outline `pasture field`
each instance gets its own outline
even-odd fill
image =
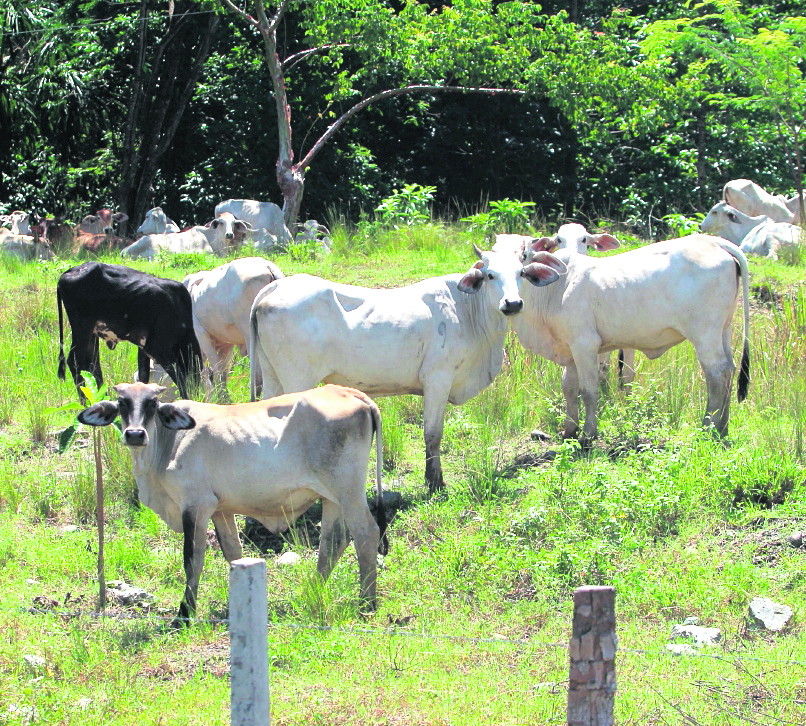
[[[317,724],[451,725],[565,723],[567,651],[574,588],[582,584],[613,584],[617,589],[618,641],[616,710],[619,724],[806,724],[806,637],[803,630],[806,552],[787,546],[787,535],[806,527],[806,305],[803,264],[752,260],[751,381],[748,401],[732,405],[729,442],[719,442],[698,428],[705,402],[704,382],[688,342],[650,363],[643,356],[631,396],[618,392],[614,371],[600,407],[600,438],[587,455],[557,436],[563,415],[559,367],[525,352],[511,335],[504,370],[488,389],[462,407],[449,407],[443,445],[447,492],[430,500],[423,483],[422,400],[415,397],[380,399],[385,435],[385,485],[402,494],[403,505],[390,527],[391,551],[379,569],[379,612],[370,618],[359,613],[356,559],[349,548],[325,587],[315,577],[316,513],[283,539],[255,536],[245,554],[260,555],[257,543],[268,547],[272,723],[282,726]],[[107,578],[142,586],[157,597],[149,611],[110,604],[107,617],[91,617],[97,598],[94,472],[90,434],[83,429],[73,447],[59,455],[56,440],[74,414],[46,410],[77,400],[72,383],[56,379],[58,334],[55,281],[75,260],[28,263],[0,261],[0,724],[229,724],[228,643],[226,625],[228,568],[219,550],[208,551],[199,594],[199,623],[182,633],[167,630],[159,617],[172,617],[182,593],[181,542],[150,510],[139,508],[128,454],[113,431],[104,431]],[[470,238],[456,227],[426,224],[368,238],[335,230],[333,255],[313,260],[296,253],[272,257],[286,274],[303,271],[354,284],[394,287],[438,274],[465,271],[473,261]],[[672,657],[666,650],[671,626],[690,616],[723,630],[722,642],[705,651],[714,657]],[[794,607],[794,626],[775,637],[746,629],[745,612],[754,596],[767,596]],[[223,261],[193,255],[133,263],[135,267],[176,278]],[[100,352],[106,381],[130,381],[137,365],[133,346]],[[239,360],[229,383],[233,401],[248,400],[248,364]],[[297,566],[276,567],[275,554],[285,548],[303,556]],[[547,444],[530,439],[533,428],[550,433]],[[739,314],[733,343],[738,362]]]

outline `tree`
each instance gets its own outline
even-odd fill
[[[666,61],[668,77],[675,86],[698,90],[707,103],[747,113],[766,113],[776,129],[790,175],[803,208],[803,148],[806,132],[806,17],[776,17],[766,8],[750,8],[744,11],[736,0],[714,0],[693,5],[694,16],[656,22],[649,25],[643,46],[649,55]],[[713,68],[717,68],[720,81],[718,90],[704,92],[703,78],[709,76]]]
[[[142,219],[149,205],[152,185],[163,157],[170,148],[183,114],[195,91],[197,82],[207,59],[220,16],[212,11],[204,13],[205,4],[186,0],[175,0],[169,3],[167,17],[151,23],[148,0],[141,0],[136,55],[133,61],[134,74],[121,152],[120,177],[117,195],[118,206],[133,220]],[[149,46],[148,35],[158,29],[161,34],[153,47]]]
[[[511,2],[497,7],[485,0],[461,0],[433,12],[425,3],[407,2],[399,13],[383,3],[366,0],[324,0],[293,5],[301,14],[300,25],[305,34],[300,46],[281,60],[277,37],[278,28],[292,5],[291,0],[282,0],[271,9],[261,0],[254,0],[254,17],[230,0],[222,2],[262,36],[266,66],[272,83],[277,117],[279,150],[276,171],[287,226],[295,223],[304,192],[305,174],[323,147],[354,116],[372,104],[398,96],[422,93],[427,98],[446,92],[493,94],[506,93],[523,94],[532,43],[524,43],[539,27],[539,6]],[[288,74],[296,64],[316,59],[331,70],[332,87],[325,93],[319,117],[330,124],[296,161],[292,139],[292,114],[287,95]]]

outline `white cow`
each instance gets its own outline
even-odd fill
[[[144,221],[137,230],[135,234],[139,237],[151,234],[167,234],[178,233],[180,230],[178,225],[165,214],[161,207],[156,207],[147,211],[145,217]]]
[[[249,355],[248,344],[250,338],[249,327],[251,306],[258,292],[268,284],[283,277],[281,270],[273,263],[263,258],[251,257],[237,259],[211,270],[190,274],[182,281],[190,293],[193,305],[193,326],[203,354],[209,362],[212,370],[213,384],[226,388],[226,380],[235,346],[239,348],[242,355]]]
[[[243,556],[234,514],[252,516],[273,532],[283,531],[318,499],[323,501],[318,570],[326,580],[352,536],[358,557],[362,598],[371,609],[376,607],[377,554],[386,525],[381,488],[382,437],[379,408],[362,392],[332,385],[265,401],[224,406],[185,400],[164,404],[156,398],[163,388],[153,384],[117,384],[118,402],[102,401],[78,413],[79,422],[95,426],[110,425],[120,414],[123,426],[123,440],[130,452],[140,502],[155,511],[174,532],[182,533],[186,587],[175,624],[185,624],[195,612],[199,582],[205,556],[208,523],[212,519],[224,557],[230,562]],[[365,490],[373,433],[376,437],[377,524],[370,511]]]
[[[565,367],[562,386],[566,404],[564,435],[571,438],[579,433],[579,393],[586,408],[582,439],[585,444],[597,435],[597,354],[621,348],[638,349],[652,360],[686,339],[692,342],[705,376],[708,396],[703,426],[713,425],[719,436],[727,435],[731,383],[735,368],[730,343],[732,318],[738,298],[737,278],[741,278],[744,307],[744,344],[738,388],[739,402],[746,397],[749,380],[749,287],[747,261],[740,249],[723,239],[706,235],[693,235],[658,243],[610,257],[592,258],[560,250],[556,255],[567,263],[568,273],[561,283],[544,290],[528,288],[524,291],[524,313],[512,319],[512,328],[526,348]],[[537,239],[522,254],[526,262],[544,247]]]
[[[777,261],[779,250],[786,247],[796,247],[803,242],[803,231],[799,226],[787,223],[777,223],[772,221],[766,215],[749,216],[731,206],[724,200],[714,205],[700,225],[700,229],[704,232],[722,237],[739,246],[745,254],[760,255]]]
[[[194,253],[199,252],[221,256],[225,255],[234,243],[237,235],[243,234],[246,229],[244,223],[234,219],[231,215],[224,215],[214,219],[205,226],[196,226],[182,232],[167,234],[156,234],[146,235],[122,250],[121,256],[153,260],[162,250],[171,253]]]
[[[9,224],[10,230],[12,234],[17,235],[32,236],[32,231],[29,222],[29,217],[28,213],[20,211],[14,211],[7,215],[0,215],[0,221],[4,224]]]
[[[779,222],[794,223],[796,209],[790,209],[789,204],[793,202],[797,205],[797,197],[790,201],[781,195],[773,196],[757,184],[747,179],[738,179],[727,182],[723,189],[723,200],[731,206],[749,216],[765,215],[773,222]]]
[[[285,224],[282,208],[273,203],[242,199],[229,199],[218,204],[215,208],[215,215],[219,216],[225,212],[231,213],[235,218],[246,222],[251,226],[250,235],[251,241],[255,248],[261,250],[268,250],[277,245],[286,245],[293,241],[293,236]]]
[[[546,251],[553,253],[563,249],[587,256],[591,247],[601,252],[616,249],[621,246],[618,239],[606,233],[594,234],[588,232],[581,224],[566,224],[561,226],[554,238],[541,238],[541,244]],[[629,387],[635,379],[635,349],[619,349],[618,362],[618,372],[620,387]],[[498,234],[492,250],[513,251],[519,254],[537,238],[515,234]],[[600,382],[606,383],[611,354],[607,352],[598,356]]]
[[[371,395],[417,394],[424,397],[425,477],[432,493],[444,485],[439,451],[447,402],[460,405],[487,387],[501,370],[508,315],[518,314],[523,305],[520,290],[522,278],[538,286],[553,283],[566,267],[555,257],[545,252],[525,267],[514,255],[484,252],[474,248],[480,258],[466,274],[432,278],[397,289],[372,289],[336,283],[305,274],[284,278],[263,289],[256,298],[251,311],[251,351],[252,397],[258,396],[258,373],[263,377],[263,397],[307,389],[322,381],[357,387]]]
[[[0,228],[0,256],[11,257],[24,261],[30,261],[35,259],[46,260],[52,259],[54,255],[50,246],[47,242],[31,236],[15,234],[5,228]]]

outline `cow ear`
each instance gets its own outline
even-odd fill
[[[129,220],[128,215],[122,212],[117,212],[119,213],[114,214],[112,218],[114,222],[121,223]]]
[[[539,238],[533,238],[530,243],[527,243],[528,248],[533,254],[541,251],[552,252],[557,246],[557,239],[550,237],[543,237]]]
[[[196,423],[192,416],[172,403],[161,403],[158,408],[157,415],[164,426],[169,429],[178,430],[184,430],[193,429]]]
[[[567,268],[564,262],[557,257],[547,252],[539,252],[534,255],[534,261],[529,264],[524,266],[520,274],[537,287],[548,285],[556,281],[560,275],[566,274]]]
[[[80,423],[93,426],[103,426],[110,425],[117,417],[119,413],[118,404],[110,401],[101,401],[77,413],[77,418]]]
[[[458,281],[458,289],[463,292],[469,294],[475,294],[480,290],[486,276],[482,270],[483,262],[476,262],[471,269]]]
[[[599,251],[606,251],[616,249],[620,247],[620,243],[618,239],[607,233],[600,233],[602,234],[589,235],[589,237],[592,242],[592,246]]]

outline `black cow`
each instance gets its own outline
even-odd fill
[[[58,377],[65,379],[65,358],[63,348],[63,330],[62,303],[72,330],[72,340],[66,361],[83,403],[81,371],[91,371],[98,387],[103,383],[99,354],[99,338],[111,349],[124,340],[138,345],[138,373],[140,381],[148,383],[150,358],[162,366],[176,384],[182,397],[188,398],[187,381],[198,384],[202,363],[200,348],[193,328],[191,296],[179,281],[160,278],[125,266],[92,261],[70,268],[61,275],[57,284],[57,301],[60,335]]]

